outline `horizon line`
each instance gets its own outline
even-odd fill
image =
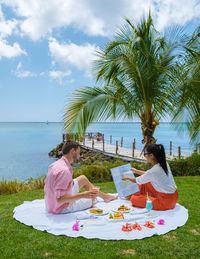
[[[42,123],[46,124],[51,123],[63,123],[63,121],[0,121],[0,123]],[[120,123],[122,124],[127,123],[131,124],[132,123],[142,123],[139,121],[127,121],[123,122],[119,121],[115,121],[111,122],[106,121],[104,122],[92,122],[91,124],[95,123],[99,124],[108,123],[112,124],[110,123]],[[159,122],[160,124],[165,123],[170,123],[174,124],[183,123],[187,123],[183,121],[184,122],[175,122],[165,121],[163,122]]]

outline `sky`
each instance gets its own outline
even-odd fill
[[[95,80],[92,70],[92,61],[96,59],[96,51],[104,46],[107,42],[113,38],[118,28],[124,24],[124,18],[128,18],[132,21],[136,23],[148,12],[150,7],[156,29],[163,31],[168,28],[174,26],[183,26],[188,33],[192,33],[196,27],[200,25],[200,0],[112,0],[0,0],[0,118],[0,122],[25,122],[50,121],[57,122],[62,121],[64,111],[74,91],[84,86],[95,86]]]

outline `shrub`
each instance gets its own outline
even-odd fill
[[[31,178],[29,179],[25,182],[22,181],[20,182],[16,180],[8,181],[4,179],[0,182],[0,195],[10,194],[15,193],[23,192],[29,190],[41,189],[44,187],[44,183],[45,177],[41,177],[39,178],[35,178],[37,179]]]
[[[112,176],[109,169],[107,167],[100,165],[90,165],[86,166],[86,165],[78,169],[74,170],[74,172],[73,177],[75,178],[81,175],[85,175],[92,183],[99,182],[105,182],[112,181]]]
[[[45,181],[45,177],[41,177],[34,179],[35,178],[30,178],[28,182],[28,189],[31,190],[40,189],[44,188]]]
[[[23,182],[19,182],[16,180],[8,181],[4,179],[0,182],[0,195],[5,194],[9,194],[21,192],[27,190],[27,185]]]
[[[148,168],[148,164],[147,163],[139,162],[131,162],[131,166],[139,170],[146,171]]]
[[[75,178],[81,175],[85,175],[92,183],[99,182],[104,182],[113,181],[113,179],[110,170],[111,168],[123,165],[130,162],[127,161],[119,160],[118,159],[115,163],[107,162],[104,163],[104,165],[96,165],[98,164],[90,165],[84,165],[79,168],[74,170],[74,172],[73,177]],[[131,162],[131,166],[141,170],[147,170],[147,164],[143,163],[133,162]]]
[[[174,176],[189,176],[200,175],[200,154],[195,153],[190,156],[184,159],[180,159],[180,160],[175,159],[171,161],[168,161],[169,164],[172,172]]]

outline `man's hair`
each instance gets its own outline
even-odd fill
[[[68,154],[70,150],[74,148],[75,150],[79,148],[77,147],[81,147],[80,146],[77,142],[69,140],[65,142],[64,143],[62,149],[62,151],[63,155]]]

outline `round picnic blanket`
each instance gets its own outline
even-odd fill
[[[53,215],[48,213],[45,209],[45,205],[44,200],[25,201],[25,202],[14,209],[13,213],[14,213],[13,217],[18,221],[26,225],[31,226],[37,230],[46,231],[49,233],[56,235],[65,235],[71,237],[84,237],[90,239],[96,238],[106,240],[130,240],[141,239],[155,235],[161,235],[184,225],[188,219],[188,210],[177,203],[174,209],[165,211],[150,211],[150,213],[145,209],[132,207],[131,202],[119,198],[116,200],[106,203],[99,197],[94,207],[104,210],[100,215],[91,214],[89,210],[66,214]],[[125,219],[113,219],[111,218],[121,205],[129,207],[130,209],[127,213],[123,213]]]

